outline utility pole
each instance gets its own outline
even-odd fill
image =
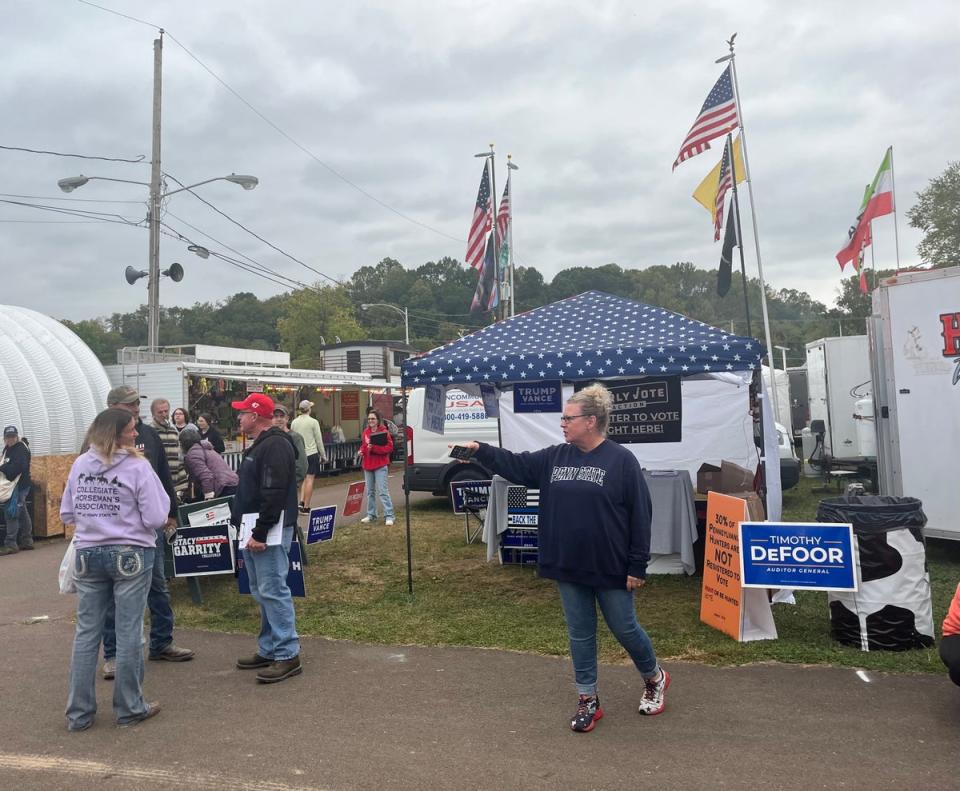
[[[149,236],[148,301],[148,346],[151,352],[157,352],[160,314],[159,295],[160,265],[160,210],[162,186],[161,157],[161,90],[163,30],[161,28],[159,38],[154,41],[154,71],[153,94],[152,139],[152,162],[148,214]]]

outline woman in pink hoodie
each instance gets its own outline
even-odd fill
[[[95,682],[99,647],[109,600],[115,603],[117,640],[116,673],[113,691],[113,708],[118,726],[133,725],[158,713],[159,703],[146,703],[142,689],[144,667],[142,643],[143,615],[152,574],[157,530],[165,525],[171,503],[150,463],[135,449],[136,421],[127,410],[111,407],[98,415],[88,431],[85,444],[90,448],[73,463],[61,504],[60,516],[65,525],[74,529],[76,587],[78,595],[76,632],[74,641],[66,715],[68,731],[81,731],[92,726],[97,708]]]

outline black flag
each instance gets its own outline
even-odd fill
[[[740,244],[736,226],[736,218],[734,213],[735,201],[731,201],[728,214],[718,274],[717,291],[719,296],[725,296],[731,286],[732,266],[732,249]]]
[[[477,286],[470,308],[471,314],[489,311],[495,309],[499,303],[497,267],[494,256],[494,237],[492,231],[488,236],[484,257],[481,264]]]

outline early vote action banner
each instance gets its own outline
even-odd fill
[[[669,443],[682,441],[682,404],[680,376],[663,376],[603,382],[613,397],[613,405],[609,419],[607,437],[620,444],[643,443]],[[575,384],[575,390],[580,390],[589,383],[584,382]]]
[[[700,617],[701,621],[741,642],[763,639],[775,639],[777,635],[766,591],[743,587],[740,563],[740,548],[739,525],[748,519],[746,500],[712,491],[708,493],[702,593]]]
[[[348,491],[343,512],[344,517],[352,516],[360,512],[362,508],[365,488],[365,481],[361,481],[350,484]]]

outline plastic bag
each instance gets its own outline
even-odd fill
[[[61,594],[77,593],[75,581],[76,557],[76,550],[74,541],[72,538],[68,545],[60,565],[58,577],[59,579],[59,589]]]

